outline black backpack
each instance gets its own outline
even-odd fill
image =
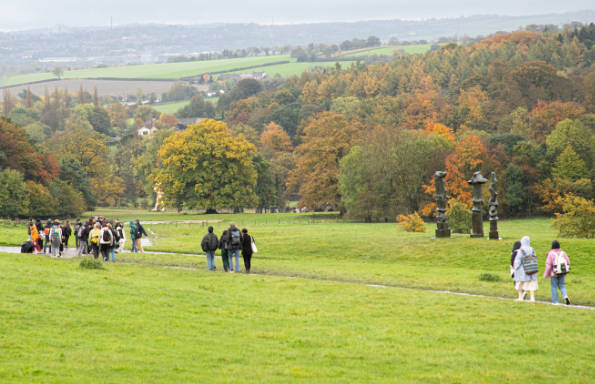
[[[214,233],[210,233],[208,239],[208,244],[209,250],[213,251],[217,249],[218,247],[218,240],[215,234]]]
[[[231,231],[231,246],[235,248],[237,248],[241,246],[241,232],[237,229]]]
[[[105,230],[103,234],[103,241],[110,243],[111,243],[112,239],[112,235],[110,230]]]

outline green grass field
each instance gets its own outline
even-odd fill
[[[151,105],[151,107],[162,113],[169,114],[173,114],[188,104],[189,104],[189,100],[184,100],[186,101],[181,101],[168,103],[158,104]]]
[[[394,51],[400,50],[408,54],[427,53],[430,49],[432,44],[414,44],[410,45],[386,46],[386,47],[374,48],[362,50],[348,51],[341,54],[340,56],[347,57],[357,57],[373,55],[393,56]]]
[[[63,79],[76,78],[97,78],[101,77],[163,79],[170,78],[176,79],[211,72],[220,71],[249,66],[254,66],[281,61],[292,60],[289,56],[267,56],[265,57],[252,57],[203,61],[175,63],[152,64],[138,65],[118,66],[65,71],[63,75]],[[4,86],[22,84],[35,81],[53,79],[57,78],[52,73],[46,72],[33,74],[19,75],[0,79],[0,86]]]
[[[513,220],[500,222],[501,241],[488,241],[457,234],[451,239],[430,239],[435,225],[428,224],[428,233],[402,233],[394,223],[376,224],[341,222],[332,214],[245,214],[213,215],[165,213],[111,209],[92,213],[127,220],[222,220],[212,224],[219,235],[232,220],[255,236],[259,251],[253,258],[253,275],[207,272],[204,257],[181,254],[120,254],[116,264],[105,264],[105,270],[80,270],[78,259],[53,259],[38,255],[0,254],[0,293],[2,300],[0,315],[0,382],[274,382],[328,382],[479,383],[558,382],[583,383],[592,382],[594,329],[592,310],[506,301],[497,298],[458,296],[431,291],[444,289],[512,298],[516,295],[507,273],[511,243],[524,234],[530,235],[543,269],[544,256],[556,234],[548,219]],[[569,294],[574,303],[594,305],[595,246],[592,240],[559,239],[572,261],[572,272],[566,277]],[[148,249],[176,252],[201,253],[199,245],[207,224],[169,224],[145,224],[154,245]],[[19,244],[26,235],[24,224],[1,223],[0,244]],[[537,299],[549,301],[549,281],[540,278]],[[479,281],[482,272],[501,278],[496,282]],[[387,287],[367,286],[384,283]]]

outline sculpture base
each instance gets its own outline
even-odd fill
[[[450,238],[451,234],[450,228],[445,230],[436,230],[435,233],[436,238]]]
[[[482,233],[473,233],[469,236],[472,238],[483,238],[484,236],[484,234]]]
[[[494,231],[490,231],[489,235],[489,239],[492,240],[499,240],[499,236],[498,231],[492,232]]]

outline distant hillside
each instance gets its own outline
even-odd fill
[[[98,64],[154,63],[164,61],[173,55],[185,55],[213,51],[220,52],[226,49],[236,50],[251,47],[274,47],[292,45],[306,45],[310,43],[337,43],[354,38],[364,38],[374,35],[385,41],[394,38],[405,41],[433,40],[442,37],[453,37],[486,35],[499,31],[514,31],[523,26],[534,24],[547,24],[562,25],[573,21],[586,22],[595,21],[595,10],[571,13],[528,16],[507,16],[487,15],[448,19],[432,19],[416,21],[397,20],[319,23],[286,25],[230,24],[217,24],[186,26],[178,25],[129,25],[113,27],[60,28],[0,33],[0,75],[24,66],[32,68],[46,68],[59,65],[71,67],[86,67]]]

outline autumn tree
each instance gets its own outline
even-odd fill
[[[321,112],[304,129],[301,143],[296,149],[296,168],[291,172],[288,182],[288,188],[298,188],[301,197],[300,205],[312,210],[323,209],[327,207],[338,208],[340,201],[340,193],[338,187],[339,161],[348,153],[352,142],[356,136],[356,131],[343,115],[330,112]]]
[[[194,125],[190,125],[186,130],[166,138],[159,152],[163,167],[153,174],[153,180],[161,184],[166,202],[178,207],[213,209],[225,207],[240,208],[258,205],[255,190],[258,176],[254,166],[253,159],[256,153],[256,148],[240,136],[235,138],[231,134],[224,123],[209,119],[205,119]]]

